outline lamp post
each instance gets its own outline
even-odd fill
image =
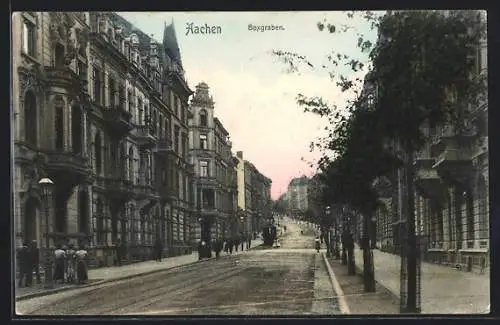
[[[330,206],[326,206],[325,208],[326,222],[327,228],[326,237],[325,241],[327,246],[327,257],[330,257],[331,255],[330,236],[330,220],[331,210]]]
[[[50,235],[49,218],[49,199],[51,191],[54,185],[54,183],[51,179],[47,178],[41,178],[38,183],[41,189],[44,201],[45,213],[45,258],[44,256],[45,280],[44,287],[49,289],[54,287],[53,277],[52,272],[52,253],[50,249],[50,240],[49,233]]]

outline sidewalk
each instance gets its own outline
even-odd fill
[[[43,288],[43,277],[41,286],[36,284],[31,287],[18,288],[16,283],[15,293],[17,301],[51,294],[63,291],[85,287],[93,286],[107,282],[117,281],[138,276],[157,272],[190,264],[207,261],[205,260],[199,261],[197,252],[188,255],[184,255],[162,259],[162,263],[153,260],[125,265],[92,269],[88,271],[89,279],[89,283],[84,285],[60,284],[56,284],[53,289],[47,289]],[[252,241],[252,248],[262,244],[262,240],[258,239]],[[232,255],[246,253],[246,248],[243,252],[240,250]],[[220,257],[225,257],[222,253]]]
[[[459,271],[450,267],[442,266],[426,262],[422,262],[421,267],[421,305],[422,313],[450,314],[488,313],[490,301],[490,282],[489,273],[482,275],[470,272]],[[375,278],[377,282],[392,292],[395,296],[400,297],[400,276],[401,258],[396,255],[388,253],[375,249],[373,252],[374,258]],[[357,245],[355,248],[355,260],[357,269],[362,273],[363,267],[363,252]]]

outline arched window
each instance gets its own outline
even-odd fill
[[[64,67],[65,65],[65,49],[63,45],[59,43],[55,44],[54,53],[55,66],[59,68]]]
[[[128,159],[128,164],[129,180],[132,182],[134,182],[134,152],[132,147],[129,148]]]
[[[37,146],[37,131],[38,133],[37,124],[37,114],[36,99],[34,94],[30,90],[25,94],[24,103],[24,123],[25,141],[32,145]]]
[[[207,125],[207,112],[205,110],[201,110],[199,113],[200,123],[200,125],[206,127]]]
[[[94,152],[95,161],[96,175],[100,175],[102,168],[102,151],[101,136],[99,132],[97,132],[95,136],[94,144],[94,148],[95,154]]]
[[[79,106],[75,104],[72,108],[72,145],[73,153],[77,154],[82,152],[83,141],[83,135],[82,137],[83,132],[82,121],[82,112]]]

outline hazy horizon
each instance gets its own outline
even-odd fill
[[[320,152],[310,152],[309,147],[310,142],[323,135],[326,121],[319,117],[306,113],[294,102],[298,93],[308,96],[320,96],[342,108],[346,97],[331,80],[326,71],[316,71],[305,66],[300,68],[300,75],[287,73],[285,64],[277,60],[269,51],[280,50],[298,53],[319,64],[326,62],[326,57],[332,50],[367,60],[367,55],[360,56],[360,51],[356,48],[357,40],[356,32],[368,35],[374,41],[377,31],[370,31],[369,24],[361,19],[348,19],[344,12],[136,12],[119,12],[119,14],[145,33],[162,42],[164,25],[174,22],[184,68],[189,86],[194,90],[196,85],[202,81],[208,84],[215,103],[215,114],[229,132],[233,146],[233,152],[243,151],[244,159],[251,161],[262,173],[273,181],[271,193],[274,200],[284,193],[290,180],[303,175],[310,176],[315,173],[315,167],[311,168],[307,162],[316,162],[320,156]],[[338,26],[345,24],[356,27],[357,31],[342,34],[332,34],[318,31],[317,22],[325,20]],[[218,26],[220,33],[212,34],[201,34],[185,33],[190,22],[195,26]],[[282,26],[280,30],[249,31],[248,24],[258,26],[269,25]],[[339,66],[337,74],[350,74],[348,68]],[[363,77],[365,71],[355,74]]]

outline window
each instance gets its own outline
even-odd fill
[[[208,165],[208,161],[202,160],[200,162],[200,177],[208,177],[209,175]]]
[[[37,144],[37,117],[36,98],[32,91],[28,91],[25,96],[24,101],[24,123],[25,141],[30,144],[36,146]]]
[[[138,119],[137,123],[140,125],[142,125],[143,121],[143,108],[142,99],[140,98],[138,98]]]
[[[27,21],[24,21],[23,26],[23,44],[22,42],[23,48],[23,52],[28,55],[32,57],[36,57],[36,26],[31,23]]]
[[[57,43],[54,48],[54,59],[55,67],[56,67],[60,68],[65,67],[65,49],[63,45],[59,43]]]
[[[99,132],[98,131],[95,137],[94,144],[95,155],[94,153],[95,161],[96,175],[100,175],[102,168],[102,152],[101,137]]]
[[[179,126],[175,126],[174,131],[174,149],[177,153],[179,151],[180,131],[180,130]]]
[[[93,71],[93,89],[94,101],[99,104],[101,104],[101,89],[102,85],[101,74],[100,70],[94,66]]]
[[[199,114],[200,120],[200,126],[206,127],[207,125],[207,114],[205,110],[201,110]]]
[[[129,180],[132,182],[134,182],[134,152],[132,147],[129,148],[128,159],[128,164],[129,164],[128,168],[129,176]]]
[[[80,79],[81,80],[85,82],[87,81],[87,66],[84,61],[79,60],[78,63],[78,72]]]
[[[131,113],[133,112],[133,104],[132,93],[129,91],[127,95],[128,107],[128,112]]]
[[[207,135],[203,134],[201,134],[200,137],[200,149],[207,150],[208,150],[208,144]]]
[[[56,149],[61,150],[64,148],[64,116],[63,107],[61,106],[56,106],[55,109],[55,129],[56,137],[55,141]]]
[[[96,234],[97,244],[105,244],[106,240],[106,231],[105,226],[104,211],[103,204],[101,200],[102,199],[97,199],[96,208]]]
[[[116,104],[115,97],[116,91],[115,86],[116,88],[116,84],[114,79],[110,77],[108,77],[108,83],[109,83],[108,87],[109,91],[109,95],[110,107],[112,107],[114,108]]]
[[[79,106],[75,105],[72,108],[72,114],[71,118],[72,122],[72,145],[73,153],[78,154],[82,153],[83,141],[83,137],[82,116],[82,112]]]
[[[162,169],[161,172],[162,185],[164,185],[165,186],[167,182],[166,171],[165,169]]]

